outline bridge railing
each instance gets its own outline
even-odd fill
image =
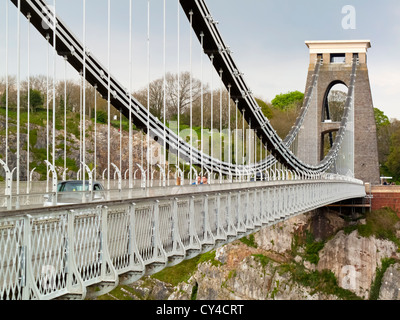
[[[46,181],[37,182],[38,187],[34,183],[33,185],[37,192],[25,193],[18,194],[12,193],[9,195],[0,195],[0,212],[5,211],[24,209],[29,209],[59,205],[96,202],[119,200],[156,196],[156,195],[190,193],[197,192],[192,188],[200,187],[204,190],[214,191],[227,188],[228,184],[230,189],[240,188],[245,183],[250,183],[250,186],[258,185],[268,183],[275,183],[278,181],[296,181],[302,179],[307,179],[314,180],[319,179],[330,180],[332,179],[344,181],[357,181],[350,177],[334,174],[327,173],[320,175],[300,176],[290,171],[265,175],[262,181],[254,181],[250,178],[242,181],[240,179],[234,180],[225,179],[221,181],[216,179],[212,184],[204,185],[185,185],[183,186],[170,184],[168,188],[156,185],[152,187],[148,187],[142,188],[140,183],[135,184],[133,188],[129,188],[128,182],[123,179],[122,187],[118,189],[118,181],[112,181],[110,190],[93,191],[55,192],[39,192],[46,189]]]
[[[352,180],[277,181],[269,184],[249,183],[233,189],[205,190],[201,192],[84,204],[67,206],[51,207],[0,213],[0,300],[42,299],[80,299],[93,297],[110,291],[120,283],[132,283],[144,276],[160,271],[167,266],[175,264],[271,225],[322,206],[346,199],[366,196],[363,183]]]

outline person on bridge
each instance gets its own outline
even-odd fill
[[[197,182],[193,182],[192,185],[200,185],[207,184],[207,177],[205,176],[202,177],[200,176],[197,177]]]
[[[196,181],[191,184],[193,185],[198,185],[203,184],[201,177],[202,176],[198,176],[197,179],[197,183]]]

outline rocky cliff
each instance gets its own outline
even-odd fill
[[[33,181],[46,180],[46,166],[44,162],[47,158],[47,130],[45,125],[30,124],[30,171],[36,166],[36,170],[33,174]],[[67,159],[67,179],[76,179],[78,170],[80,165],[80,152],[79,119],[71,119],[67,131],[66,141]],[[123,130],[121,135],[119,129],[112,126],[110,132],[111,140],[110,138],[111,151],[110,158],[112,163],[120,167],[120,149],[122,157],[121,161],[122,167],[122,175],[129,167],[129,133]],[[96,148],[97,158],[97,168],[98,179],[101,178],[102,173],[107,167],[107,152],[108,144],[103,141],[107,141],[108,129],[107,125],[98,123],[96,128],[97,136]],[[95,149],[94,124],[91,120],[87,120],[85,125],[86,135],[85,139],[86,149],[86,163],[90,166],[94,164]],[[61,179],[64,168],[64,130],[59,128],[55,131],[56,151],[55,162],[58,175]],[[135,130],[133,133],[133,140],[132,144],[133,152],[133,159],[134,163],[141,163],[142,153],[146,155],[147,149],[147,142],[140,132]],[[20,141],[20,165],[21,181],[26,180],[27,156],[27,142],[28,136],[24,125],[21,130]],[[11,170],[16,167],[17,161],[16,152],[17,148],[16,123],[10,122],[9,147],[9,156],[8,163]],[[5,135],[0,135],[0,157],[5,158],[6,139]],[[52,125],[50,122],[49,133],[49,154],[50,162],[52,162]],[[5,130],[5,119],[0,116],[0,130]],[[4,169],[0,168],[0,177],[5,177]],[[73,131],[70,127],[74,127]]]
[[[302,215],[274,226],[262,230],[255,234],[217,249],[191,271],[188,280],[174,285],[162,283],[163,275],[156,275],[151,278],[146,278],[124,289],[123,294],[117,299],[151,299],[188,300],[192,299],[205,300],[314,300],[364,299],[400,300],[400,282],[399,223],[393,226],[397,236],[390,240],[378,235],[364,236],[365,228],[370,227],[372,216],[390,214],[393,219],[393,213],[381,211],[368,215],[367,219],[352,220],[347,217],[341,217],[336,213],[325,210]],[[323,238],[316,238],[315,234],[323,235]]]

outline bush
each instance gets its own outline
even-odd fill
[[[362,299],[352,292],[348,290],[342,288],[338,286],[337,280],[335,276],[332,271],[328,270],[307,272],[304,266],[305,265],[293,263],[291,264],[282,264],[279,268],[280,274],[290,272],[294,281],[304,286],[315,289],[312,293],[321,292],[326,294],[330,294],[335,295],[341,299],[350,300],[358,300]]]
[[[102,111],[97,111],[97,123],[106,124],[107,124],[108,120],[108,116],[106,112]]]
[[[396,263],[396,260],[391,258],[386,258],[382,260],[382,267],[377,269],[376,274],[375,280],[373,282],[371,286],[370,296],[369,300],[378,300],[383,277],[386,271],[391,265]]]
[[[307,244],[305,250],[306,256],[305,254],[305,259],[314,264],[318,264],[319,260],[319,251],[323,249],[324,245],[324,242],[313,242],[315,243]]]
[[[271,119],[273,117],[273,113],[270,107],[267,103],[260,99],[256,99],[258,98],[255,99],[258,105],[260,106],[263,113],[268,119]]]
[[[361,236],[366,237],[374,236],[379,239],[392,241],[400,247],[400,240],[396,236],[396,223],[400,221],[399,217],[397,215],[393,210],[387,208],[367,213],[366,218],[366,224],[358,226],[358,232]]]
[[[240,239],[240,241],[250,247],[257,248],[257,242],[256,244],[254,234],[252,234],[248,237],[244,237]]]
[[[274,107],[279,109],[281,110],[285,110],[290,106],[294,107],[302,102],[304,98],[304,94],[298,91],[293,91],[295,92],[291,92],[284,94],[277,95],[271,102]]]
[[[310,262],[316,265],[319,261],[319,251],[322,250],[325,244],[324,242],[316,242],[313,234],[307,231],[306,230],[306,234],[305,255],[305,259]]]
[[[197,270],[199,264],[205,262],[209,261],[214,266],[218,266],[222,264],[219,261],[215,260],[215,256],[216,252],[214,250],[195,257],[189,260],[185,260],[179,264],[172,267],[168,267],[153,275],[151,277],[167,283],[171,284],[175,286],[182,282],[187,282],[195,271]]]

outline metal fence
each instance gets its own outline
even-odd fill
[[[145,275],[153,274],[168,266],[173,265],[271,225],[322,206],[346,199],[365,197],[365,187],[361,182],[353,180],[340,180],[333,177],[323,180],[291,181],[277,181],[273,183],[251,184],[226,190],[198,189],[198,193],[191,193],[65,206],[41,208],[0,213],[0,300],[50,299],[79,299],[90,298],[107,293],[119,284],[133,283]]]

